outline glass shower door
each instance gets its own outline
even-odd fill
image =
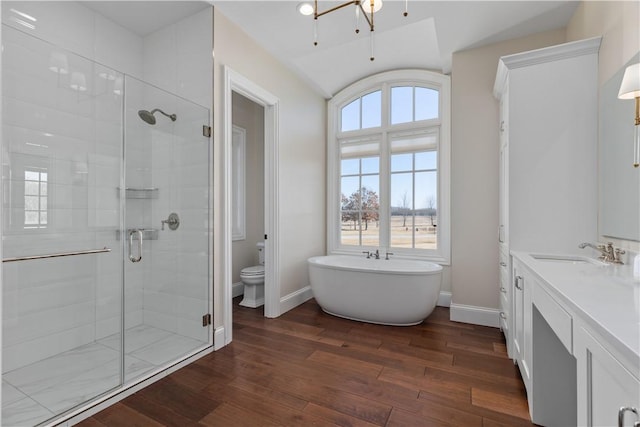
[[[2,125],[3,259],[2,425],[35,425],[57,416],[122,384],[122,249],[114,231],[122,229],[123,214],[117,188],[122,185],[122,89],[123,75],[16,30],[3,25],[2,80],[3,121]]]
[[[210,338],[209,257],[210,228],[209,221],[209,159],[210,139],[203,135],[203,127],[209,124],[209,110],[144,82],[127,76],[125,80],[125,185],[126,211],[123,237],[125,244],[125,382],[183,357],[208,344]]]

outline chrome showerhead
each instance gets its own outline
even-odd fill
[[[138,113],[139,116],[142,120],[151,125],[155,125],[156,119],[154,115],[155,112],[159,112],[169,118],[173,121],[176,121],[177,117],[176,114],[168,114],[159,109],[154,109],[150,111],[144,110],[139,110]]]

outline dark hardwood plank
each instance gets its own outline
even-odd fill
[[[163,426],[166,424],[159,423],[139,412],[120,402],[94,415],[93,417],[104,425],[112,427],[154,427]],[[83,422],[81,425],[90,425]]]
[[[313,426],[475,426],[479,427],[530,426],[526,396],[517,368],[507,356],[504,340],[498,329],[449,321],[449,309],[437,307],[427,321],[412,327],[391,327],[351,321],[326,315],[312,299],[276,319],[263,318],[263,310],[239,307],[237,299],[234,303],[234,341],[224,348],[204,357],[82,422],[81,427],[128,426]]]

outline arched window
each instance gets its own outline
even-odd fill
[[[333,253],[359,253],[364,250],[393,252],[395,256],[427,259],[448,265],[450,258],[449,185],[450,139],[450,80],[448,76],[427,71],[405,70],[379,74],[360,81],[344,89],[328,102],[328,250]]]

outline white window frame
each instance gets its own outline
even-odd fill
[[[246,239],[246,171],[246,130],[238,125],[232,125],[232,149],[231,147],[232,164],[232,241],[240,241]]]
[[[449,76],[425,70],[397,70],[374,75],[359,81],[347,87],[338,93],[328,102],[327,155],[327,251],[332,254],[340,254],[361,255],[362,250],[392,251],[397,258],[418,259],[426,260],[449,266],[451,257],[450,202],[451,112],[451,93]],[[380,233],[380,247],[354,246],[342,246],[340,240],[341,215],[340,208],[340,148],[339,143],[340,139],[381,135],[381,153],[388,152],[389,136],[398,132],[426,129],[437,128],[439,133],[438,154],[438,174],[437,249],[388,248],[389,233]],[[396,86],[419,86],[439,90],[439,118],[434,119],[390,125],[390,89]],[[371,128],[341,132],[341,109],[357,98],[378,89],[382,89],[382,127]],[[389,157],[381,155],[380,174],[380,227],[386,227],[390,220],[390,172]]]

